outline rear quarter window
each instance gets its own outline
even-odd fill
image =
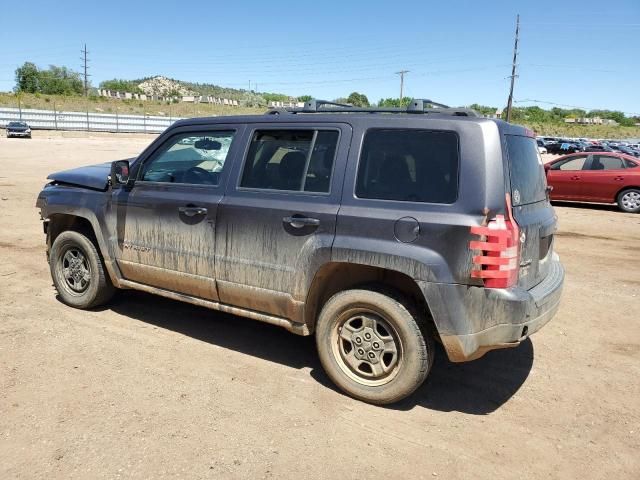
[[[507,152],[511,185],[511,196],[513,205],[522,205],[546,200],[546,180],[541,158],[537,149],[537,145],[534,139],[530,137],[513,135],[505,135],[506,139]]]
[[[365,134],[357,175],[356,194],[358,198],[417,202],[450,204],[456,201],[458,192],[459,151],[457,134],[453,132],[412,129],[370,129]]]

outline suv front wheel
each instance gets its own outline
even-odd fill
[[[51,248],[50,255],[50,268],[53,281],[61,299],[65,304],[82,309],[86,309],[101,305],[110,300],[114,293],[115,289],[106,273],[101,259],[93,242],[83,234],[75,231],[64,231],[57,236]]]
[[[334,383],[347,394],[364,401],[376,404],[389,404],[407,397],[421,385],[427,376],[433,362],[434,345],[431,337],[423,333],[418,323],[422,319],[413,311],[411,303],[396,295],[386,295],[376,291],[361,289],[353,289],[337,293],[326,302],[319,316],[316,328],[316,343],[323,368]]]

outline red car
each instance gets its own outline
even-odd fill
[[[562,200],[586,202],[611,203],[617,203],[620,209],[626,212],[635,213],[640,212],[640,160],[628,155],[618,153],[600,152],[568,154],[544,165],[548,185],[553,187],[550,194],[551,200]]]

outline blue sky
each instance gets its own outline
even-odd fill
[[[92,84],[115,77],[128,79],[160,74],[183,80],[212,83],[231,87],[256,89],[298,95],[306,94],[331,99],[359,90],[372,101],[399,95],[399,77],[393,73],[406,68],[405,94],[417,98],[428,98],[452,105],[485,104],[503,107],[507,100],[516,12],[521,14],[519,73],[514,96],[521,106],[533,104],[530,100],[593,108],[610,108],[640,114],[640,0],[616,1],[530,1],[450,0],[446,2],[412,1],[260,1],[216,2],[212,1],[96,2],[77,1],[51,2],[32,0],[8,14],[3,4],[17,5],[9,0],[0,0],[0,11],[5,12],[0,33],[0,92],[13,89],[15,69],[27,59],[43,67],[49,64],[64,65],[80,71],[80,50],[85,42],[88,46]],[[546,108],[552,103],[539,103]]]

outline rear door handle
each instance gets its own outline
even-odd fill
[[[623,181],[624,179],[624,177],[620,176],[618,176],[614,178],[614,180],[619,181]]]
[[[573,176],[572,175],[571,180],[579,180],[580,178],[580,176]]]
[[[295,228],[299,229],[308,226],[317,226],[320,224],[320,220],[315,218],[306,217],[295,215],[291,216],[283,217],[283,222],[288,224]]]
[[[201,207],[188,206],[184,207],[179,207],[179,212],[189,217],[193,217],[197,215],[206,215],[208,212],[207,208]]]

